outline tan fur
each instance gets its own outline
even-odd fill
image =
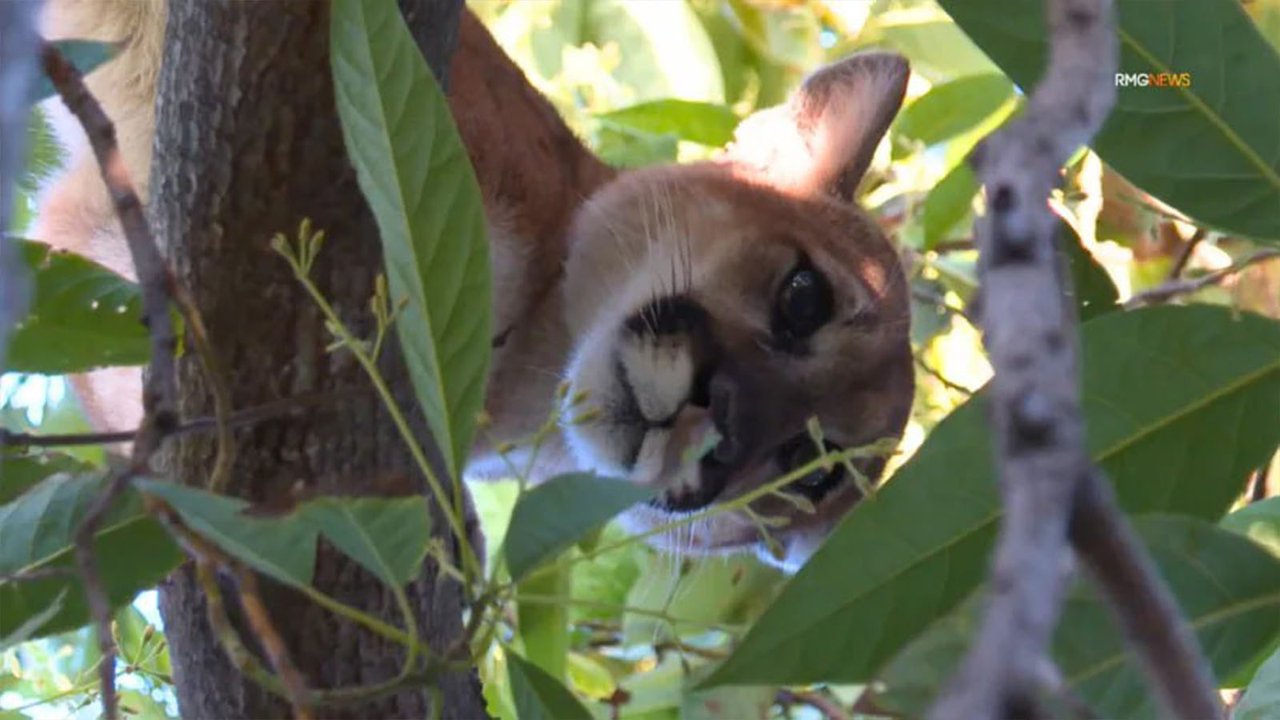
[[[830,439],[848,448],[900,433],[912,395],[905,282],[892,245],[849,199],[901,100],[907,68],[896,55],[855,56],[816,73],[788,104],[745,120],[734,145],[716,162],[617,173],[588,152],[469,12],[465,14],[450,79],[450,105],[480,182],[490,226],[496,345],[486,404],[494,426],[477,441],[470,474],[501,475],[510,465],[493,453],[498,443],[527,439],[555,409],[555,387],[567,379],[572,390],[561,406],[561,432],[547,442],[534,469],[535,480],[564,469],[591,469],[663,488],[664,499],[702,494],[718,500],[739,495],[778,475],[774,450],[804,431],[806,418],[817,416]],[[118,125],[127,165],[145,191],[153,130],[152,105],[163,31],[162,0],[53,0],[47,19],[54,37],[88,37],[124,42],[119,58],[93,75],[91,86]],[[129,273],[117,227],[88,152],[78,150],[67,173],[45,197],[39,231],[43,238]],[[769,334],[779,285],[805,257],[834,288],[834,316],[808,339],[805,352],[780,351]],[[794,569],[860,495],[848,480],[820,499],[816,514],[797,513],[793,502],[766,498],[756,511],[789,518],[790,526],[776,532],[783,556],[767,558]],[[137,423],[138,385],[133,371],[112,370],[112,377],[81,378],[75,385],[95,425],[119,429]],[[683,536],[692,552],[717,552],[762,547],[757,526],[741,514],[724,514]],[[712,465],[683,463],[685,451],[713,427],[724,438],[712,455],[734,458],[722,467],[723,485],[712,487]],[[659,331],[652,321],[653,307],[679,300],[698,322]],[[626,521],[646,529],[680,514],[670,505],[637,507]],[[883,463],[868,460],[861,467],[874,477]]]

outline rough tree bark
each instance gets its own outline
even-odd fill
[[[170,2],[166,47],[157,100],[157,127],[150,211],[158,237],[167,243],[180,280],[190,289],[205,320],[235,407],[247,407],[293,395],[359,388],[364,390],[308,417],[269,422],[237,432],[238,455],[229,491],[259,502],[285,504],[301,487],[305,493],[422,492],[423,486],[395,430],[354,360],[324,351],[329,339],[321,318],[268,243],[276,231],[292,236],[304,217],[328,235],[312,277],[348,324],[364,331],[370,327],[367,305],[381,261],[377,230],[346,157],[333,98],[328,60],[328,2]],[[163,583],[161,597],[181,712],[184,718],[277,717],[289,715],[288,705],[241,676],[226,658],[205,619],[205,601],[188,566]],[[389,680],[400,670],[400,649],[308,603],[300,595],[264,580],[263,595],[295,661],[311,687],[335,687]],[[399,625],[391,595],[372,577],[335,552],[320,551],[314,581],[324,593]],[[410,590],[426,640],[436,652],[461,632],[461,592],[429,565]],[[454,44],[461,0],[402,0],[401,6],[420,47],[440,78]],[[169,446],[161,466],[183,483],[204,484],[214,456],[213,437],[189,437]],[[431,701],[427,692],[407,692],[358,705],[318,709],[323,717],[428,717]],[[474,718],[486,716],[475,672],[458,672],[440,678],[444,717]],[[206,415],[213,410],[198,362],[188,354],[180,363],[180,411],[185,418]],[[385,350],[381,368],[424,438],[426,434],[397,346]]]

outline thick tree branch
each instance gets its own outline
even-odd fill
[[[1179,278],[1171,279],[1155,287],[1137,294],[1124,303],[1124,309],[1134,309],[1145,306],[1163,303],[1180,296],[1192,293],[1220,282],[1239,273],[1255,264],[1280,258],[1280,249],[1265,249],[1253,253],[1227,267],[1198,277],[1185,279]]]
[[[1035,671],[1048,661],[1049,643],[1059,615],[1068,573],[1068,524],[1081,481],[1096,475],[1086,450],[1080,398],[1076,319],[1055,250],[1055,221],[1046,201],[1059,179],[1061,164],[1099,129],[1113,102],[1117,49],[1111,0],[1049,0],[1050,57],[1046,73],[1030,99],[1027,112],[985,140],[971,159],[986,189],[987,211],[977,229],[983,300],[981,315],[984,338],[995,373],[990,386],[996,462],[1005,508],[981,628],[961,667],[930,713],[932,718],[992,718],[1036,716],[1039,712],[1042,680]],[[1096,557],[1097,549],[1127,536],[1119,515],[1096,494],[1086,494],[1087,519],[1107,518],[1107,538],[1095,537],[1096,521],[1075,524],[1095,572],[1106,574],[1118,569]],[[1219,713],[1212,700],[1198,701],[1203,686],[1193,682],[1183,694],[1169,697],[1169,711],[1187,717],[1210,717]],[[1160,627],[1143,626],[1142,637],[1178,638],[1175,612],[1142,619]],[[1150,572],[1137,575],[1147,598],[1161,596],[1158,577]],[[1111,591],[1123,584],[1109,573],[1099,580]],[[1136,545],[1125,558],[1142,557]]]
[[[14,206],[16,185],[24,170],[26,138],[29,109],[29,88],[38,71],[37,52],[39,38],[35,30],[35,12],[37,7],[34,3],[0,2],[0,148],[4,149],[0,154],[0,232],[6,231],[11,223],[11,210]],[[27,297],[27,278],[11,242],[0,239],[0,372],[4,368],[9,331],[25,312]]]
[[[1089,474],[1078,487],[1069,529],[1071,541],[1119,622],[1152,683],[1158,690],[1168,717],[1213,718],[1222,714],[1211,671],[1200,655],[1195,636],[1135,534],[1130,529],[1115,503],[1112,490],[1106,478],[1096,471]]]

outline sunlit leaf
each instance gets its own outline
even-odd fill
[[[900,114],[894,124],[895,132],[901,137],[927,146],[946,140],[974,127],[998,110],[1013,97],[1013,86],[1005,76],[997,73],[966,76],[936,86],[906,107]]]
[[[574,473],[555,477],[527,492],[516,504],[504,543],[504,552],[511,577],[518,580],[549,558],[560,553],[625,509],[654,495],[657,489],[614,479],[609,479],[590,474]]]
[[[53,249],[42,243],[17,239],[16,244],[23,263],[28,270],[33,292],[27,316],[19,321],[10,339],[6,370],[19,372],[64,373],[77,372],[108,365],[144,365],[149,357],[149,339],[141,321],[141,293],[136,284],[82,257]]]
[[[739,119],[731,109],[722,105],[673,99],[667,99],[642,103],[599,115],[601,121],[659,135],[667,134],[676,136],[680,139],[715,147],[727,144],[732,138]]]
[[[335,98],[345,141],[361,188],[378,223],[392,299],[407,301],[395,324],[418,400],[451,475],[456,477],[470,449],[476,415],[482,408],[490,351],[490,277],[484,212],[474,172],[457,132],[446,101],[394,3],[377,0],[335,0],[330,27]]]
[[[520,720],[591,720],[592,716],[571,691],[555,678],[513,652],[508,651],[506,655],[512,694],[517,715]]]

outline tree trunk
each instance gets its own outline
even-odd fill
[[[150,212],[159,238],[166,241],[180,281],[190,289],[206,323],[235,407],[243,408],[294,395],[359,390],[302,417],[266,422],[237,432],[238,455],[229,491],[258,502],[282,504],[298,494],[350,494],[425,491],[403,444],[356,363],[346,354],[324,352],[330,339],[321,318],[268,242],[276,231],[293,237],[303,217],[328,234],[312,277],[350,327],[367,333],[371,326],[367,303],[382,262],[376,228],[347,158],[334,105],[328,57],[328,2],[279,2],[171,2],[157,104],[157,127]],[[188,566],[164,582],[160,596],[183,718],[278,717],[289,715],[288,705],[240,675],[226,658],[206,621],[204,599]],[[263,579],[262,594],[309,687],[335,687],[384,681],[398,674],[401,649],[305,601],[299,594]],[[400,626],[391,593],[344,556],[323,548],[316,561],[315,586],[337,599]],[[461,589],[438,575],[431,561],[409,591],[428,647],[437,652],[461,633]],[[414,36],[440,78],[455,41],[460,0],[401,0]],[[175,479],[203,486],[216,451],[212,437],[193,437],[171,444],[161,464]],[[410,691],[357,705],[319,709],[322,717],[428,717],[432,711],[428,692]],[[471,718],[486,716],[475,671],[445,675],[439,680],[444,717]],[[180,363],[182,416],[210,415],[212,407],[199,363],[188,353]],[[381,367],[402,406],[414,420],[421,439],[428,436],[397,346],[384,350]],[[447,540],[444,523],[436,523],[437,532]]]

